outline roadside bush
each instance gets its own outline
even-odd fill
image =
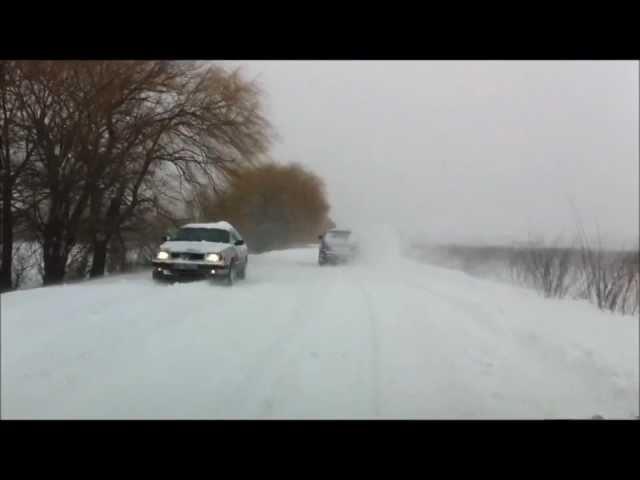
[[[595,243],[583,232],[571,245],[548,245],[541,241],[505,246],[442,245],[438,246],[414,245],[413,255],[419,260],[448,268],[458,269],[474,276],[509,282],[533,289],[550,298],[570,298],[587,300],[602,310],[631,315],[640,314],[640,247],[631,250],[614,250],[605,248],[598,237]]]
[[[638,252],[607,252],[600,248],[594,248],[587,243],[583,243],[580,252],[580,265],[582,297],[590,300],[602,310],[616,311],[634,314],[638,311],[640,288],[640,277],[638,257]]]
[[[572,250],[568,248],[550,247],[539,245],[530,245],[516,248],[510,254],[509,265],[512,276],[517,282],[533,288],[542,293],[547,297],[562,298],[566,296],[570,288],[570,274]]]
[[[326,196],[324,183],[321,178],[299,165],[280,165],[272,162],[240,170],[233,175],[224,191],[217,194],[211,191],[199,191],[197,205],[198,218],[203,221],[227,220],[236,226],[247,242],[248,247],[253,251],[259,252],[286,247],[306,242],[313,242],[331,223],[328,217],[329,206]]]

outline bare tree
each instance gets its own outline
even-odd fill
[[[268,149],[270,134],[269,125],[260,110],[259,93],[253,85],[240,80],[237,72],[229,73],[218,67],[202,68],[195,64],[158,62],[148,62],[131,66],[140,69],[140,80],[138,90],[126,90],[127,100],[114,102],[106,109],[111,127],[107,129],[112,147],[108,161],[108,169],[101,187],[93,190],[89,216],[92,233],[93,255],[91,276],[98,276],[104,273],[109,242],[113,239],[121,239],[120,230],[135,217],[137,209],[147,209],[168,198],[172,200],[183,198],[189,189],[205,186],[215,189],[217,177],[226,175],[239,165],[249,163]],[[132,82],[128,77],[124,83]]]
[[[171,197],[175,200],[194,186],[215,186],[216,176],[227,175],[237,166],[251,161],[268,149],[270,137],[269,124],[262,115],[258,89],[254,85],[241,79],[239,72],[228,72],[218,67],[204,67],[187,62],[145,61],[103,62],[22,62],[15,65],[20,77],[14,100],[24,113],[19,127],[32,151],[31,168],[25,170],[24,181],[29,225],[37,233],[43,248],[44,266],[44,285],[63,280],[71,251],[80,243],[92,245],[90,250],[83,247],[84,255],[91,255],[91,277],[104,274],[108,246],[112,238],[121,243],[121,231],[136,217],[136,213]]]
[[[7,290],[12,287],[12,274],[14,234],[18,205],[17,193],[21,177],[29,165],[33,152],[32,148],[24,131],[20,126],[24,111],[18,99],[21,79],[19,70],[15,61],[0,61],[0,209],[0,244],[2,251],[0,258],[0,291]]]
[[[20,127],[33,151],[32,167],[25,174],[25,187],[29,195],[28,222],[37,233],[43,248],[44,270],[44,283],[48,284],[63,279],[68,256],[76,241],[75,233],[88,199],[86,179],[91,178],[90,163],[80,143],[87,138],[88,125],[86,119],[87,111],[91,111],[90,104],[82,94],[77,72],[64,62],[21,62],[16,66],[21,78],[16,98],[21,109],[24,113]]]

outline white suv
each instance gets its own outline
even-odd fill
[[[198,277],[216,279],[222,279],[229,285],[233,284],[236,278],[245,278],[248,261],[248,249],[243,239],[234,227],[226,221],[212,223],[198,223],[183,225],[173,237],[165,237],[153,262],[153,278],[157,280],[189,278]]]

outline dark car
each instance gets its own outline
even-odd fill
[[[351,230],[341,229],[333,229],[318,237],[320,240],[318,261],[319,265],[343,263],[352,260],[357,253],[358,249],[357,243]]]

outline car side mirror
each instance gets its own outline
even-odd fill
[[[319,235],[318,238],[320,240],[324,239],[323,238],[323,235]]]
[[[241,240],[236,240],[234,243],[234,245],[239,246],[241,246],[245,244],[244,240],[240,239]]]

